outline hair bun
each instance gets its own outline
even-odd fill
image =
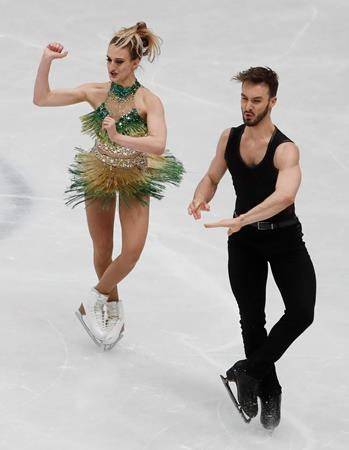
[[[156,56],[160,55],[160,46],[162,42],[161,38],[153,33],[151,29],[148,28],[145,22],[137,22],[137,23],[127,28],[122,28],[115,33],[109,44],[121,48],[128,48],[131,59],[132,60],[146,56],[149,61],[153,62]]]
[[[147,27],[146,23],[144,22],[139,22],[135,25],[137,26],[137,31],[142,29],[146,29]]]

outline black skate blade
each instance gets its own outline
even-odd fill
[[[85,330],[90,337],[96,345],[100,348],[102,347],[102,342],[97,339],[93,334],[84,321],[82,315],[79,310],[75,312],[75,314]]]
[[[220,376],[220,377],[229,395],[229,396],[233,403],[236,408],[243,419],[245,423],[249,423],[251,421],[251,417],[248,417],[244,412],[241,406],[237,400],[230,387],[229,382],[227,378],[221,375]]]

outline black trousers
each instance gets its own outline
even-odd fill
[[[229,255],[228,266],[231,287],[239,307],[242,336],[249,369],[252,376],[262,379],[267,389],[280,389],[276,374],[274,363],[278,360],[297,337],[313,322],[316,291],[316,280],[314,268],[304,242],[301,224],[299,223],[286,227],[274,230],[259,230],[250,226],[243,227],[239,232],[228,237],[228,251]],[[265,327],[266,321],[265,311],[266,295],[266,286],[268,271],[268,262],[285,306],[284,314],[272,328],[268,335]]]

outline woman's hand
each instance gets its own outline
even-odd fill
[[[116,142],[119,133],[117,133],[115,125],[116,122],[115,121],[112,117],[108,116],[103,120],[102,125],[102,129],[106,130],[111,141]]]
[[[63,45],[57,42],[53,42],[53,43],[48,44],[44,51],[44,57],[45,57],[50,60],[59,59],[66,57],[68,53],[68,51],[63,51]]]
[[[240,217],[236,217],[236,218],[227,219],[223,219],[217,222],[204,224],[205,228],[223,227],[227,227],[228,228],[228,232],[227,233],[229,236],[234,233],[238,232],[243,227],[242,222]]]

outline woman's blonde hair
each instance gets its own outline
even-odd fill
[[[128,28],[123,28],[116,32],[109,44],[110,45],[114,44],[117,47],[123,48],[125,47],[129,49],[130,55],[132,60],[146,56],[150,62],[153,62],[156,56],[160,54],[160,46],[162,42],[161,38],[154,34],[147,26],[144,22],[139,22],[135,25]]]

